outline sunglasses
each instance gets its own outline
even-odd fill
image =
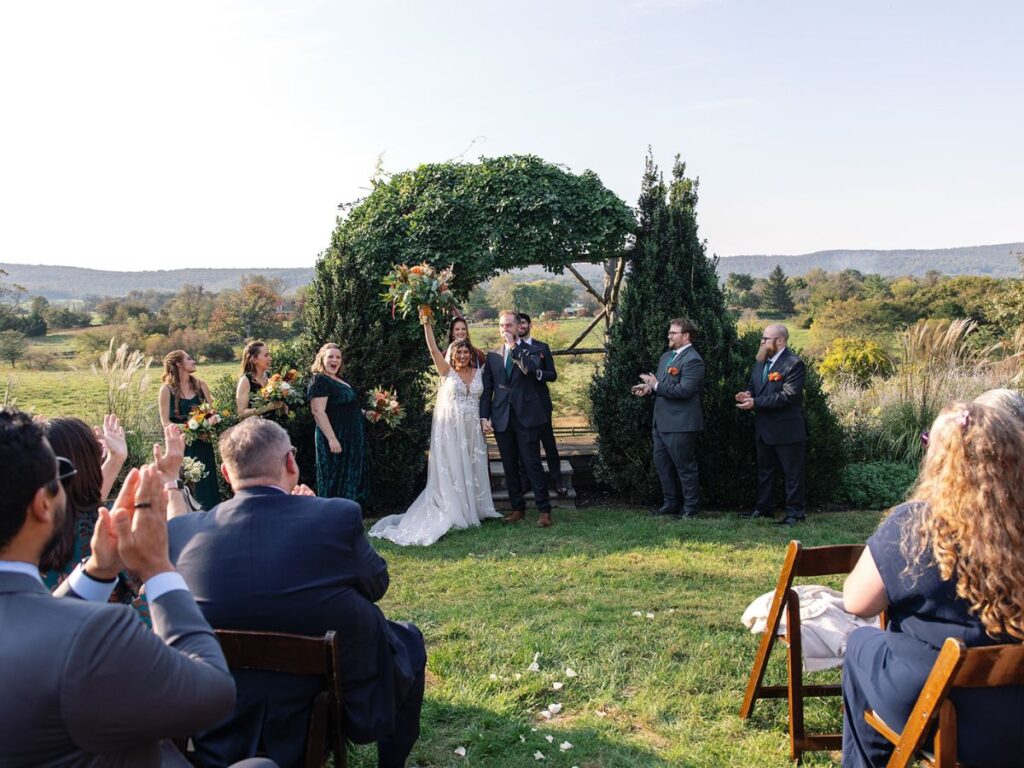
[[[62,485],[66,488],[70,479],[77,474],[77,469],[69,459],[60,456],[56,456],[57,468],[57,473],[56,477],[46,483],[45,486],[50,495],[56,495],[58,491],[58,484]]]

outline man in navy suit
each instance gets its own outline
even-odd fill
[[[512,512],[504,518],[508,522],[517,522],[525,518],[525,502],[520,475],[520,457],[525,466],[539,514],[538,527],[552,526],[550,501],[539,453],[540,428],[549,420],[542,398],[537,373],[540,368],[540,351],[518,339],[518,313],[505,309],[498,315],[503,347],[487,353],[482,374],[483,388],[480,403],[481,425],[485,433],[494,433],[504,469]]]
[[[774,324],[765,328],[748,390],[736,394],[737,408],[754,412],[758,476],[758,494],[755,510],[740,516],[753,518],[773,516],[773,493],[776,468],[781,466],[785,490],[785,515],[779,524],[792,525],[805,520],[805,462],[807,433],[802,404],[802,392],[806,375],[806,364],[787,347],[788,330],[784,325]]]
[[[377,741],[380,767],[403,767],[418,736],[426,657],[422,635],[414,625],[388,621],[376,604],[390,584],[386,564],[370,545],[364,533],[360,505],[346,499],[314,497],[303,485],[296,488],[299,472],[287,432],[274,422],[251,417],[223,434],[219,443],[225,476],[236,495],[212,509],[172,519],[170,523],[170,555],[193,592],[206,619],[217,629],[256,630],[314,635],[336,630],[343,645],[342,688],[347,737],[358,744]],[[253,754],[261,740],[268,756],[285,768],[301,764],[312,701],[323,683],[317,679],[246,670],[233,672],[239,693],[234,714],[214,729],[195,735],[196,751],[203,765],[219,765]]]
[[[540,430],[540,443],[543,448],[549,476],[559,496],[567,496],[568,490],[562,481],[560,464],[561,460],[553,430],[553,405],[548,386],[557,380],[557,373],[549,345],[532,337],[532,321],[529,314],[519,312],[518,329],[518,336],[525,343],[537,349],[540,355],[540,368],[536,375],[540,385],[540,393],[548,418]]]

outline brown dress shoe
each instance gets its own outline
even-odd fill
[[[505,523],[512,523],[522,521],[525,517],[525,510],[513,510],[510,514],[506,515],[503,519]]]
[[[542,528],[551,527],[553,523],[550,513],[546,512],[542,512],[539,516],[537,526]]]

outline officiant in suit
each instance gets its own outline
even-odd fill
[[[504,518],[508,522],[516,522],[525,518],[525,504],[519,465],[522,458],[539,513],[538,527],[550,527],[552,522],[547,483],[540,460],[539,445],[541,428],[549,419],[541,394],[537,373],[541,366],[539,350],[518,338],[518,314],[510,310],[500,312],[499,321],[503,344],[501,348],[488,352],[482,373],[483,387],[480,403],[481,424],[484,431],[495,435],[505,475],[512,512]]]
[[[663,502],[660,508],[651,512],[652,516],[668,515],[676,518],[697,516],[699,501],[699,473],[695,452],[697,437],[705,429],[700,397],[705,373],[704,361],[693,345],[697,335],[697,327],[691,320],[681,318],[670,321],[668,336],[669,349],[661,356],[656,374],[641,374],[641,382],[631,389],[636,396],[655,396],[652,431],[655,467],[663,490]]]
[[[802,403],[802,395],[806,374],[806,364],[787,347],[789,330],[784,325],[776,324],[766,327],[761,338],[756,362],[752,372],[749,389],[735,395],[737,406],[742,410],[753,411],[758,473],[757,501],[754,510],[740,516],[751,518],[772,517],[774,505],[773,492],[776,469],[781,468],[784,480],[785,496],[785,513],[780,525],[792,525],[805,519],[805,464],[807,433]]]

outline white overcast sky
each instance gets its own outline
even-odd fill
[[[819,249],[943,247],[1024,240],[1024,2],[687,0],[448,2],[444,0],[123,2],[4,0],[0,11],[0,262],[67,264],[106,269],[310,266],[329,241],[339,203],[362,196],[379,156],[389,172],[453,158],[528,152],[578,171],[590,168],[630,205],[635,204],[647,145],[667,172],[677,151],[701,180],[700,227],[713,253],[803,253]]]

